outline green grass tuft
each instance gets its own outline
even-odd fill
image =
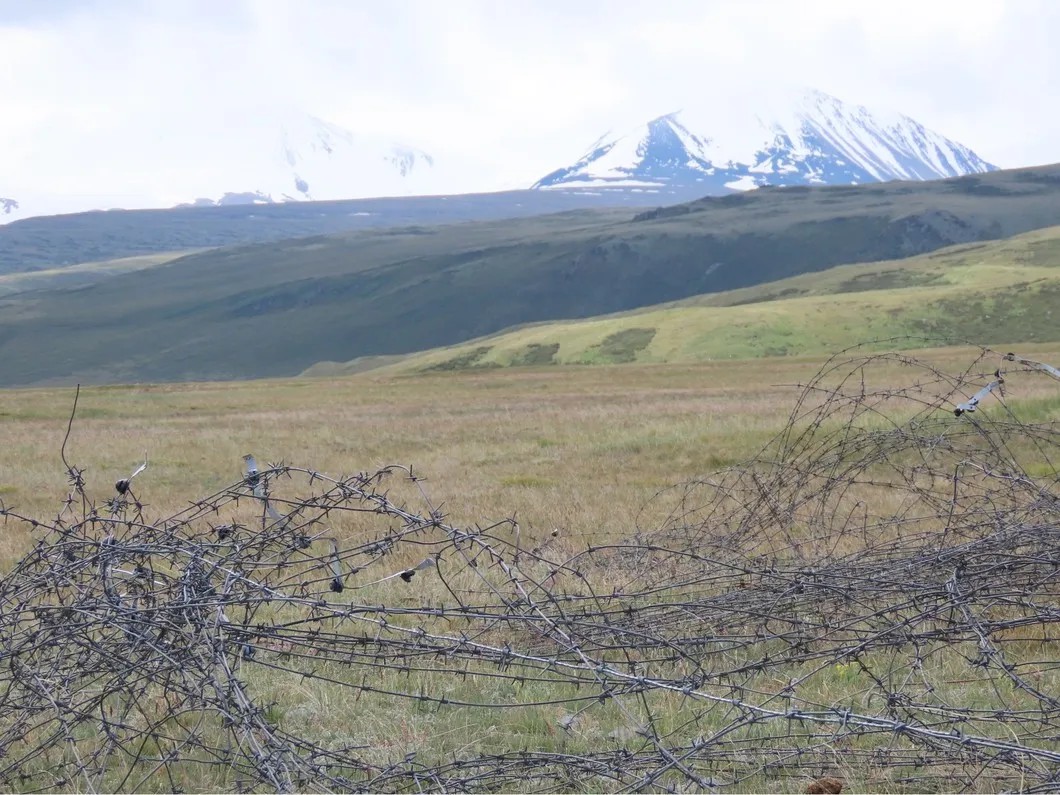
[[[555,356],[559,349],[559,343],[542,344],[531,343],[522,350],[515,353],[510,362],[511,366],[540,366],[554,364]]]

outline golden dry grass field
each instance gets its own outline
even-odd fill
[[[427,479],[425,487],[457,524],[515,515],[530,533],[563,527],[576,537],[620,536],[631,531],[638,509],[656,490],[746,458],[784,423],[800,382],[816,371],[818,359],[784,359],[682,366],[621,366],[382,377],[366,374],[350,378],[83,388],[67,449],[68,460],[85,469],[89,493],[108,497],[114,482],[147,456],[150,467],[140,479],[141,496],[152,513],[165,514],[240,477],[243,453],[252,452],[262,461],[284,461],[335,474],[372,470],[389,463],[413,465]],[[74,395],[74,389],[0,391],[0,498],[41,517],[54,513],[67,489],[60,451]],[[10,561],[25,539],[4,538],[3,558]]]
[[[517,517],[524,549],[539,544],[560,528],[561,557],[659,526],[650,501],[659,491],[750,459],[786,424],[801,389],[825,361],[821,356],[680,364],[528,368],[408,375],[367,372],[353,377],[83,388],[66,448],[66,458],[84,471],[87,494],[101,503],[113,495],[113,484],[146,457],[150,465],[135,484],[147,518],[166,516],[239,480],[244,453],[254,453],[261,463],[282,461],[337,476],[404,463],[426,478],[424,489],[453,526],[470,526]],[[249,685],[268,705],[269,720],[326,742],[345,737],[365,743],[364,758],[382,768],[415,752],[428,759],[535,749],[582,755],[636,744],[639,730],[615,704],[600,704],[571,731],[556,726],[585,705],[578,686],[474,676],[454,680],[430,671],[380,670],[375,681],[381,692],[358,697],[355,720],[345,701],[350,687],[302,679],[293,687],[279,672],[249,667]],[[53,518],[69,490],[60,453],[75,392],[68,389],[0,390],[0,501],[25,517]],[[785,687],[799,675],[804,703],[875,709],[870,690],[853,665],[828,659],[778,676],[778,669],[748,678],[748,691],[770,709],[784,704]],[[968,677],[962,653],[925,659],[928,680],[952,683],[945,698],[985,711],[1037,702],[1008,683]],[[1060,421],[1057,384],[1047,378],[1024,378],[1008,398],[1008,407],[1035,423]],[[841,746],[827,772],[841,774],[853,790],[917,790],[916,779],[897,777],[894,764],[858,769],[843,762]],[[708,731],[715,717],[693,726],[680,693],[660,691],[650,696],[659,727],[677,739]],[[434,584],[412,592],[389,585],[341,595],[343,601],[416,605],[445,596]],[[141,782],[143,789],[233,789],[239,782],[215,767],[207,777],[189,767],[184,779]],[[9,521],[0,542],[0,562],[9,569],[33,544],[26,526]],[[976,361],[978,349],[952,348],[914,352],[945,371],[959,373]],[[438,708],[389,695],[385,692],[444,692],[455,701],[490,702],[492,709]],[[807,780],[779,774],[743,780],[737,790],[802,789]],[[873,372],[883,385],[904,385],[919,373],[895,361]],[[1060,674],[1052,663],[1027,662],[1040,688],[1056,691]],[[1060,344],[1019,347],[1020,354],[1046,361],[1060,360]],[[82,790],[133,785],[118,762],[113,778],[75,785]],[[620,580],[607,569],[586,567],[592,586],[606,590]],[[336,524],[336,535],[349,542],[360,526],[354,521]],[[337,679],[357,675],[330,661],[322,669]],[[869,738],[858,753],[889,747],[885,739]],[[933,770],[930,785],[937,788],[945,771]],[[414,565],[412,552],[394,564]]]
[[[239,478],[245,452],[264,462],[284,461],[335,475],[375,469],[386,464],[411,465],[426,478],[425,489],[457,525],[515,516],[530,536],[560,527],[574,544],[626,537],[634,528],[640,508],[659,490],[749,459],[784,425],[803,384],[818,370],[825,357],[790,357],[675,365],[622,365],[387,376],[368,373],[352,377],[82,388],[67,451],[70,462],[84,469],[89,494],[102,501],[113,494],[112,484],[147,457],[150,466],[138,483],[148,514],[162,516]],[[0,390],[0,500],[42,519],[53,516],[68,490],[60,452],[74,397],[73,388]],[[916,356],[958,373],[976,358],[977,350],[954,348],[914,352]],[[0,559],[8,564],[27,547],[28,539],[7,533],[0,542]],[[1058,358],[1060,344],[1023,346],[1019,350],[1047,361]],[[1033,383],[1029,399],[1049,394],[1049,382]],[[894,370],[895,383],[901,383],[902,370]]]

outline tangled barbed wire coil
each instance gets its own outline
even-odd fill
[[[261,467],[248,455],[243,478],[170,516],[146,517],[128,476],[110,499],[92,501],[79,470],[69,466],[71,493],[58,516],[46,522],[0,506],[6,523],[28,527],[35,546],[0,582],[0,786],[7,790],[474,791],[681,791],[791,789],[818,779],[869,789],[1054,791],[1060,785],[1060,435],[1044,398],[1044,421],[1030,422],[1005,402],[1041,369],[985,350],[965,371],[954,376],[907,355],[847,353],[830,361],[803,390],[784,430],[751,462],[659,493],[623,542],[586,546],[573,532],[523,540],[513,519],[456,527],[426,495],[416,472],[400,465],[342,477],[281,463]],[[441,717],[520,710],[542,718],[537,734],[407,750],[374,746],[366,716],[424,708]],[[277,699],[312,684],[343,713],[326,726],[286,716]],[[953,411],[978,390],[977,411]],[[136,489],[150,490],[150,469]]]

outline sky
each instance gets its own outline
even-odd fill
[[[250,142],[283,114],[309,112],[370,141],[395,141],[421,148],[446,167],[444,192],[521,187],[578,158],[597,137],[685,107],[723,107],[718,91],[752,94],[781,82],[812,86],[847,101],[904,113],[1005,168],[1060,161],[1060,46],[1060,3],[1047,0],[371,0],[0,0],[0,195],[58,211],[106,200],[112,206],[162,206],[214,190],[227,168],[232,182],[251,179]]]

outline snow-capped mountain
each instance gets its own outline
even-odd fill
[[[91,210],[439,195],[506,190],[527,185],[533,177],[509,151],[480,156],[464,143],[435,157],[410,144],[345,128],[286,104],[265,108],[250,106],[229,109],[222,124],[210,116],[188,120],[175,110],[173,118],[141,117],[114,129],[102,128],[69,143],[61,130],[19,140],[18,171],[0,176],[0,225],[28,217]],[[639,193],[669,194],[673,201],[765,185],[855,183],[892,179],[932,179],[995,169],[969,149],[902,115],[878,113],[813,90],[757,90],[740,98],[699,95],[699,104],[654,119],[622,134],[608,134],[597,140],[579,160],[540,179],[533,188],[578,192],[591,205],[601,190],[619,191],[623,199],[636,201]]]
[[[86,141],[55,151],[27,141],[28,161],[39,171],[30,182],[0,184],[0,225],[30,217],[92,210],[154,208],[194,205],[219,205],[426,195],[452,193],[452,165],[444,175],[437,159],[418,148],[381,136],[358,133],[289,106],[233,112],[223,125],[208,123],[183,129],[179,138],[165,137],[165,121],[143,120],[144,127],[122,131],[122,145]],[[100,157],[77,169],[85,151],[101,150]]]
[[[244,165],[244,174],[226,174],[224,189],[194,200],[194,205],[216,205],[359,198],[389,195],[411,195],[427,193],[436,185],[432,172],[436,163],[432,156],[416,148],[370,137],[357,135],[346,129],[311,115],[299,113],[286,116],[272,126],[273,135],[257,142],[258,148]]]
[[[852,184],[899,179],[936,179],[998,169],[964,146],[930,130],[905,115],[875,112],[862,106],[849,104],[817,90],[803,90],[787,96],[745,98],[744,103],[727,101],[721,110],[686,109],[661,116],[623,134],[604,134],[576,163],[548,174],[534,185],[535,189],[586,190],[617,189],[659,193],[722,193],[765,185],[817,184]]]

